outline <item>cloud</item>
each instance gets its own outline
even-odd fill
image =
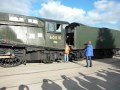
[[[52,19],[61,20],[72,22],[77,22],[89,25],[94,25],[92,26],[100,25],[104,25],[109,26],[113,25],[118,24],[120,23],[120,3],[114,0],[98,0],[94,2],[94,8],[92,10],[86,11],[84,9],[80,8],[74,8],[66,6],[59,1],[57,0],[1,0],[0,3],[0,12],[4,12],[11,13],[27,15],[40,17]],[[37,6],[37,9],[37,11],[35,7]],[[39,6],[38,7],[37,5],[39,4]]]
[[[31,6],[31,2],[32,4],[33,0],[1,0],[0,3],[0,11],[3,12],[11,13],[20,14],[29,15],[30,12],[32,7]]]
[[[45,18],[55,19],[68,21],[71,22],[76,22],[74,21],[79,22],[85,24],[91,25],[102,24],[107,24],[109,26],[111,24],[115,24],[120,23],[120,9],[119,11],[120,7],[120,3],[116,2],[112,0],[99,0],[95,2],[94,2],[93,6],[94,4],[94,9],[90,10],[91,11],[86,11],[82,9],[68,7],[63,5],[60,1],[54,0],[48,0],[48,1],[42,4],[42,8],[39,10],[40,16],[41,16]]]
[[[120,10],[120,3],[116,2],[111,0],[112,1],[108,0],[99,0],[101,1],[97,1],[94,3],[95,9],[93,10],[88,12],[88,17],[91,17],[97,22],[99,23],[112,24],[118,24],[116,23],[120,22],[120,16],[119,18],[120,12],[119,8]],[[97,15],[97,17],[93,18],[95,17],[92,17],[95,15]],[[93,16],[91,15],[93,14],[94,15]]]
[[[87,13],[82,9],[80,9],[68,7],[61,4],[61,2],[57,1],[49,1],[51,2],[44,3],[43,2],[42,7],[39,11],[41,16],[47,18],[55,19],[62,20],[70,21],[70,22],[74,21],[78,21],[78,16],[80,18],[84,18],[84,15]]]

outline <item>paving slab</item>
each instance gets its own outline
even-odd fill
[[[120,90],[120,58],[116,57],[112,57],[114,58],[99,59],[93,60],[93,67],[84,67],[85,65],[85,60],[79,61],[70,62],[66,63],[54,63],[50,64],[32,63],[27,63],[27,65],[21,65],[17,67],[8,68],[4,68],[0,67],[0,90]]]

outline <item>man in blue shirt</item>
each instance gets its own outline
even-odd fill
[[[93,47],[91,43],[91,41],[89,41],[86,46],[85,49],[86,62],[86,67],[88,67],[88,59],[90,62],[90,67],[92,67],[92,61],[91,57],[93,56]]]

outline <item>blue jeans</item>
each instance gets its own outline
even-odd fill
[[[88,66],[88,59],[90,62],[90,68],[92,65],[92,61],[91,56],[86,56],[86,66]]]
[[[64,58],[65,62],[68,62],[69,60],[68,54],[64,54]]]

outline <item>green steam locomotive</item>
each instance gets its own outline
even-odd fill
[[[84,25],[77,23],[70,23],[63,21],[53,20],[41,18],[27,16],[15,14],[7,13],[2,13],[1,11],[0,16],[0,66],[5,67],[12,67],[17,66],[21,64],[25,64],[28,62],[41,62],[45,63],[56,62],[62,61],[64,58],[64,47],[65,43],[68,43],[71,49],[70,56],[69,54],[70,60],[79,60],[83,58],[84,56],[84,45],[87,41],[91,40],[94,47],[94,57],[98,58],[99,57],[111,57],[114,55],[119,55],[120,53],[120,44],[119,40],[120,36],[120,31],[113,30],[106,28],[97,28]]]

